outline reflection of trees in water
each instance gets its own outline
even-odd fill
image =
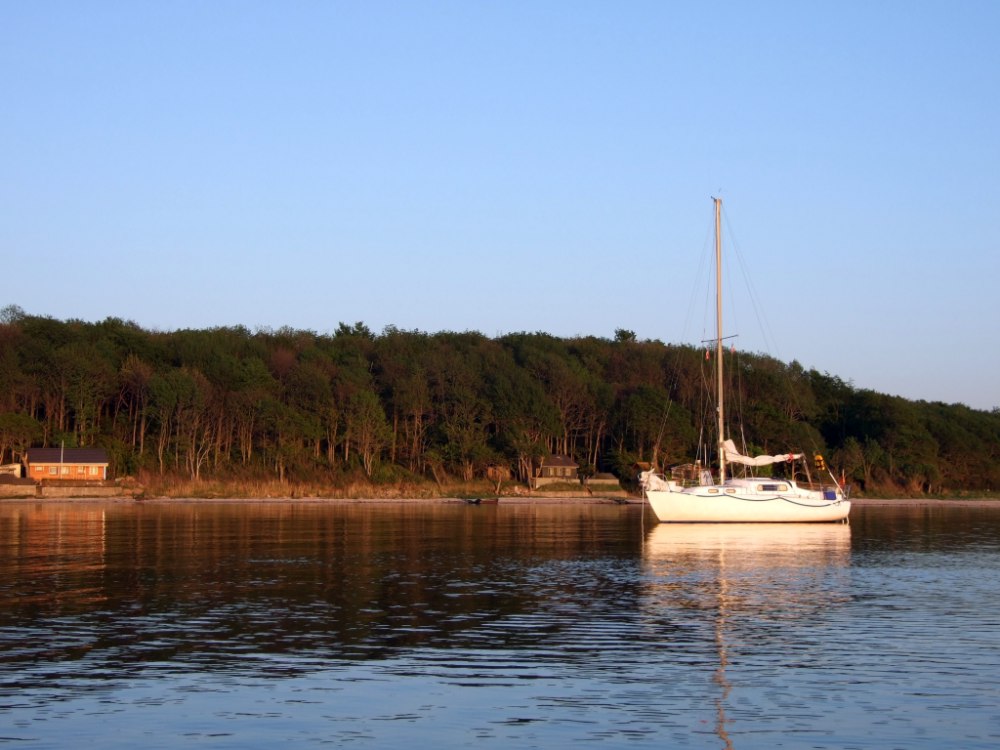
[[[70,614],[87,650],[66,651],[62,658],[102,658],[135,665],[194,660],[223,669],[259,670],[254,654],[283,653],[292,657],[278,668],[293,669],[297,659],[376,659],[414,646],[489,648],[513,648],[570,633],[578,620],[635,608],[634,560],[640,533],[635,512],[597,506],[564,509],[531,507],[475,508],[448,506],[379,507],[370,505],[168,503],[164,504],[107,506],[100,512],[100,543],[84,510],[67,505],[40,506],[5,531],[17,544],[6,546],[0,564],[13,582],[3,594],[1,623],[51,630],[52,619]],[[28,587],[39,595],[30,607],[19,603]],[[13,549],[35,549],[30,563]],[[81,550],[77,556],[66,556],[67,544]]]
[[[954,550],[966,550],[970,545],[981,544],[992,547],[1000,537],[1000,514],[995,513],[1000,503],[981,506],[950,503],[940,505],[907,505],[866,508],[862,505],[852,513],[852,525],[859,552],[891,551],[895,553]]]

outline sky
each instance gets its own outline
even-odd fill
[[[724,199],[727,303],[726,330],[740,349],[770,354],[879,392],[990,410],[1000,404],[1000,2],[818,0],[814,2],[524,1],[475,2],[275,1],[68,2],[0,0],[0,248],[8,267],[0,303],[61,320],[123,318],[151,331],[232,326],[333,331],[342,322],[429,332],[475,330],[491,336],[520,331],[612,338],[617,328],[669,343],[697,344],[707,336],[702,285],[713,225],[711,196]]]

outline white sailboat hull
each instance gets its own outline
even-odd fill
[[[824,499],[823,493],[796,489],[792,492],[776,493],[748,493],[724,486],[645,491],[648,501],[659,522],[752,523],[843,522],[849,515],[851,503],[839,495],[833,500]]]

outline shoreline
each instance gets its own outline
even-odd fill
[[[0,505],[7,503],[76,503],[153,505],[159,504],[274,504],[331,505],[455,505],[486,506],[509,505],[619,505],[640,506],[645,502],[637,498],[603,497],[535,497],[531,496],[469,499],[457,497],[384,498],[273,497],[241,498],[211,497],[157,497],[135,498],[122,496],[112,497],[82,497],[10,498],[0,498]]]
[[[468,498],[454,497],[380,498],[266,497],[227,498],[223,497],[154,497],[136,498],[125,496],[95,497],[16,497],[0,498],[0,504],[35,503],[159,504],[190,504],[205,503],[228,504],[270,504],[391,505],[395,504],[410,505],[416,504],[437,505],[443,504],[460,505],[604,505],[643,506],[646,502],[642,498],[627,497],[573,496],[555,497],[524,495],[526,496]],[[1000,508],[1000,498],[854,498],[850,501],[856,507],[984,507],[994,505]]]
[[[858,507],[873,506],[892,506],[967,507],[995,505],[1000,506],[1000,498],[957,498],[953,499],[935,498],[851,498],[852,504]]]

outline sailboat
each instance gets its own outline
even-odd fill
[[[794,462],[804,458],[801,453],[753,456],[741,455],[732,440],[726,437],[724,418],[723,365],[721,199],[713,198],[715,212],[716,296],[716,380],[718,455],[719,461],[717,482],[708,469],[697,469],[689,480],[680,474],[667,477],[652,470],[642,472],[638,477],[647,500],[659,522],[762,523],[842,522],[848,518],[851,504],[838,480],[829,472],[830,483],[808,486],[787,478],[727,476],[727,467],[732,464],[754,467],[768,466],[780,462]]]

